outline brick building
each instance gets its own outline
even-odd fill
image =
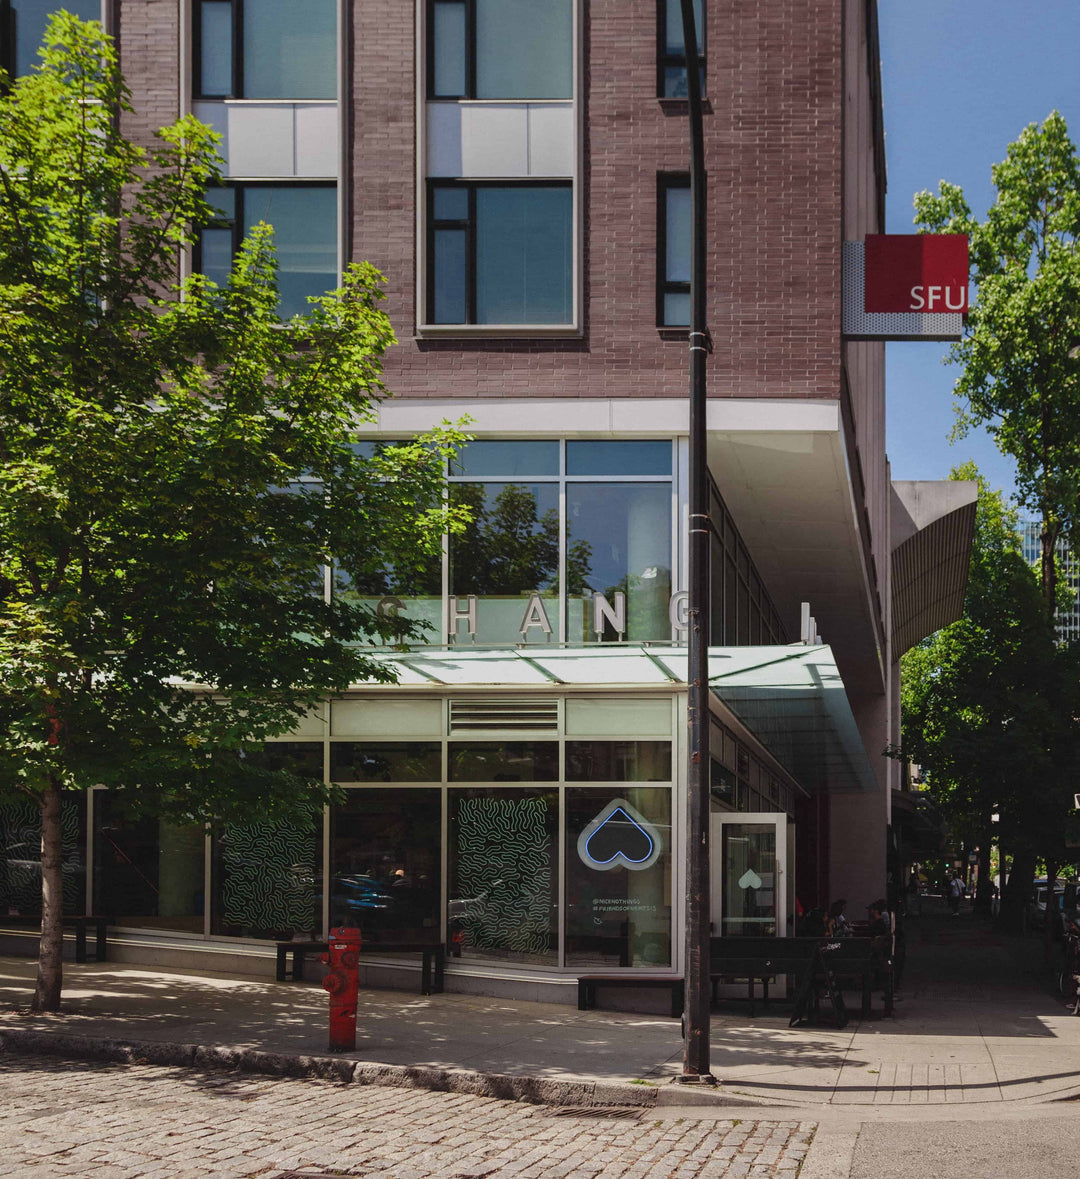
[[[221,131],[229,185],[214,196],[221,215],[186,264],[220,279],[245,229],[262,218],[275,224],[286,314],[331,285],[347,259],[369,259],[387,276],[388,310],[400,341],[385,362],[390,399],[364,434],[372,445],[468,414],[474,439],[448,473],[451,495],[471,502],[477,517],[466,538],[448,545],[440,580],[393,593],[379,584],[350,590],[435,625],[430,645],[393,660],[401,681],[394,687],[355,687],[278,747],[347,787],[349,803],[327,814],[321,838],[256,825],[222,840],[159,823],[124,826],[98,791],[71,829],[86,845],[88,905],[116,914],[117,957],[266,968],[268,939],[355,919],[374,937],[446,937],[453,950],[447,986],[570,1001],[575,971],[596,965],[678,971],[681,963],[686,704],[682,606],[687,579],[689,194],[684,61],[677,0],[106,0],[102,19],[117,38],[135,109],[126,129],[136,138],[189,110]],[[713,485],[713,917],[716,933],[792,933],[796,912],[846,896],[852,913],[886,889],[895,767],[882,753],[898,734],[897,660],[905,648],[959,612],[974,503],[969,487],[891,483],[885,451],[884,343],[842,338],[842,244],[884,229],[885,167],[875,0],[703,1],[708,188],[709,464]],[[48,0],[14,0],[17,69]],[[389,953],[369,976],[391,978],[398,967]],[[81,15],[99,15],[98,0],[80,0]]]

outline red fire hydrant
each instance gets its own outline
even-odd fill
[[[329,992],[329,1051],[355,1051],[358,990],[358,969],[361,932],[358,928],[340,927],[330,930],[329,952],[320,956],[320,961],[331,967],[321,984]]]

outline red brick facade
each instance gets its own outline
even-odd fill
[[[582,340],[414,340],[416,129],[415,25],[413,5],[353,5],[355,126],[352,204],[353,257],[368,258],[388,275],[389,311],[402,344],[387,362],[387,382],[397,396],[564,397],[685,396],[686,346],[676,333],[660,333],[655,324],[656,242],[656,172],[687,169],[688,141],[684,105],[656,99],[656,0],[593,0],[585,5],[585,272]],[[710,365],[711,396],[836,398],[840,396],[840,257],[842,202],[842,0],[808,0],[802,3],[712,1],[709,5],[706,143],[710,203],[709,320],[717,351]]]

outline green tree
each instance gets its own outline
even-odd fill
[[[1062,536],[1077,550],[1080,543],[1080,365],[1068,355],[1080,334],[1080,161],[1062,116],[1055,111],[1040,125],[1028,125],[992,173],[998,196],[983,222],[974,217],[960,187],[941,181],[937,195],[924,191],[915,196],[916,223],[925,231],[969,234],[971,249],[971,275],[978,297],[969,313],[963,339],[952,348],[951,360],[964,366],[955,387],[961,410],[956,431],[961,434],[973,425],[986,424],[1001,451],[1016,459],[1018,502],[1037,513],[1042,525],[1041,583],[1044,607],[1051,617],[1057,604],[1055,546]]]
[[[975,533],[963,617],[906,653],[901,664],[903,754],[923,766],[931,789],[955,835],[985,850],[995,832],[1014,859],[1003,907],[1005,919],[1015,922],[1029,894],[1037,857],[1060,860],[1064,850],[1076,763],[1077,661],[1074,653],[1056,646],[1052,623],[1045,613],[1039,582],[1021,554],[1015,512],[1006,506],[1000,492],[992,492],[970,463],[953,471],[952,478],[979,479],[979,497]],[[992,813],[999,814],[999,822],[991,826]]]
[[[406,638],[409,626],[355,601],[326,599],[322,569],[331,560],[358,579],[391,562],[404,570],[438,559],[444,525],[442,466],[458,435],[449,432],[366,459],[348,442],[382,393],[379,358],[394,337],[378,305],[380,276],[367,264],[349,268],[340,290],[313,301],[310,313],[282,325],[277,318],[276,266],[269,226],[252,231],[223,290],[197,275],[176,288],[178,254],[210,216],[203,192],[220,177],[213,133],[190,117],[161,130],[151,151],[125,141],[116,116],[130,105],[112,44],[99,27],[63,13],[52,19],[38,70],[3,89],[0,104],[0,794],[33,799],[41,809],[42,932],[34,1007],[55,1011],[61,1002],[61,800],[64,793],[107,784],[132,809],[189,823],[311,816],[328,798],[323,783],[240,754],[285,731],[320,700],[358,680],[388,678],[360,644]]]

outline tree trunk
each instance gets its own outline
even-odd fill
[[[1060,535],[1060,529],[1044,516],[1042,521],[1041,540],[1041,580],[1042,592],[1050,624],[1054,626],[1056,618],[1056,594],[1057,570],[1055,558],[1057,541]]]
[[[1049,966],[1053,957],[1053,943],[1055,926],[1059,919],[1056,904],[1056,898],[1054,892],[1054,886],[1056,882],[1057,864],[1053,861],[1047,860],[1046,864],[1047,886],[1047,898],[1044,921],[1044,963]]]
[[[59,1010],[61,1005],[63,929],[61,794],[59,785],[55,779],[50,779],[50,783],[41,798],[41,848],[42,912],[36,987],[31,1010],[38,1012],[54,1012]]]
[[[991,856],[991,843],[992,837],[989,831],[984,831],[979,842],[978,880],[974,906],[976,911],[984,915],[989,915],[991,911],[992,899]]]
[[[1033,853],[1025,851],[1013,854],[1008,880],[1002,889],[1001,922],[1004,929],[1011,933],[1018,934],[1023,932],[1024,911],[1030,897],[1034,875],[1035,857]]]

